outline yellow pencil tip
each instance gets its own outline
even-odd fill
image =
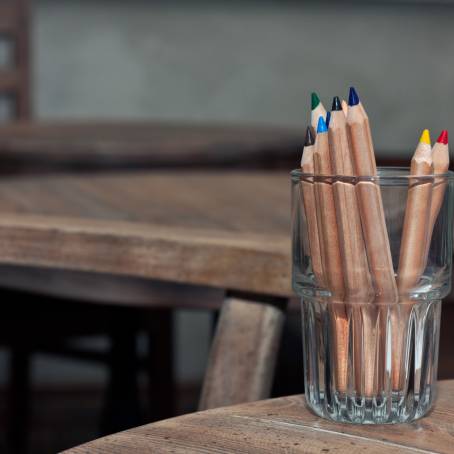
[[[420,142],[423,143],[430,145],[431,145],[430,134],[428,129],[425,129],[422,133],[420,138]]]

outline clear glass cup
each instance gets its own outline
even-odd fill
[[[425,415],[431,407],[435,397],[437,372],[441,301],[449,293],[451,285],[453,194],[454,173],[422,177],[410,177],[408,168],[380,168],[377,177],[312,176],[296,170],[291,173],[292,185],[292,249],[293,262],[292,277],[293,289],[301,297],[306,403],[319,416],[337,421],[364,424],[410,422]],[[354,208],[358,202],[361,182],[376,185],[381,196],[392,263],[392,273],[397,280],[401,242],[409,185],[424,183],[432,188],[443,186],[441,205],[432,233],[427,233],[426,257],[415,284],[393,294],[379,291],[372,276],[370,288],[366,292],[361,283],[364,272],[370,274],[370,257],[364,269],[358,260],[344,261],[340,268],[344,285],[341,292],[334,289],[325,275],[329,264],[318,265],[314,251],[314,218],[320,236],[320,205],[316,195],[320,184],[335,189],[341,182],[348,189]],[[360,236],[366,249],[364,216],[359,214]],[[350,211],[343,225],[347,231],[354,228],[354,217]],[[314,190],[315,204],[311,205],[306,191]],[[346,205],[335,204],[337,221],[339,210]],[[338,231],[341,244],[345,231]]]

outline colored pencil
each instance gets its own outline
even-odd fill
[[[336,216],[340,241],[340,247],[345,279],[346,301],[353,302],[368,302],[372,294],[372,283],[369,271],[365,246],[363,238],[355,187],[353,182],[341,181],[337,180],[333,185],[336,210]],[[333,175],[354,176],[354,171],[350,148],[348,139],[346,118],[342,110],[339,98],[335,97],[333,101],[331,117],[329,128],[329,146]]]
[[[362,304],[373,301],[373,289],[362,231],[355,186],[352,181],[346,181],[336,180],[333,184],[334,197],[342,263],[344,272],[345,290],[345,296],[347,319],[351,320],[353,367],[352,376],[354,380],[354,387],[358,393],[372,394],[373,388],[373,376],[368,376],[363,382],[364,365],[367,365],[367,371],[374,369],[374,350],[370,351],[370,344],[363,341],[364,326],[368,326],[367,322],[363,322],[369,314],[363,314]],[[331,160],[334,174],[344,176],[354,176],[353,164],[348,139],[346,119],[339,98],[335,97],[332,104],[331,121],[329,127],[329,143]]]
[[[335,207],[333,188],[329,181],[314,181],[317,206],[319,233],[319,238],[323,245],[321,248],[322,252],[323,269],[326,276],[326,284],[331,293],[329,308],[331,315],[334,344],[335,366],[334,376],[336,381],[336,389],[340,392],[345,392],[347,385],[348,347],[348,322],[343,302],[344,294],[344,281]],[[330,156],[328,131],[323,115],[318,122],[314,156],[314,170],[317,175],[332,175],[332,170]]]
[[[377,302],[397,302],[398,294],[395,279],[388,235],[386,225],[383,205],[380,188],[375,181],[359,181],[356,185],[359,208],[369,265],[372,276]],[[347,122],[355,175],[371,177],[377,175],[375,157],[367,114],[360,103],[358,94],[352,86],[349,96],[349,106],[347,118]]]
[[[315,192],[313,182],[305,180],[302,180],[301,186],[304,208],[308,231],[309,247],[312,269],[318,286],[323,287],[325,284],[322,262],[322,256],[319,235],[319,229],[317,224]],[[314,174],[314,158],[313,160],[315,138],[313,133],[311,127],[307,127],[304,148],[301,163],[302,172],[306,174]]]
[[[398,296],[388,235],[380,187],[375,181],[361,180],[356,185],[356,190],[364,240],[375,294],[375,303],[398,303]],[[379,306],[363,307],[365,366],[365,395],[370,398],[376,395],[382,389],[386,379],[386,357],[387,311],[385,306]],[[351,86],[349,94],[347,122],[355,175],[360,176],[372,177],[377,175],[375,156],[368,117],[355,89]]]
[[[425,266],[427,261],[434,228],[442,205],[447,184],[443,178],[439,177],[435,177],[434,185],[432,193],[432,200],[429,221],[429,230],[425,252]],[[432,150],[432,154],[433,170],[435,175],[445,174],[449,168],[449,155],[448,134],[448,130],[443,130],[437,140]]]
[[[404,294],[418,283],[425,265],[425,254],[429,233],[429,225],[431,209],[432,191],[432,180],[411,178],[432,175],[433,173],[432,153],[429,132],[426,128],[422,134],[419,142],[411,161],[410,177],[400,251],[397,281],[400,294]]]
[[[405,378],[405,364],[410,359],[406,357],[406,341],[411,311],[414,304],[410,297],[409,292],[419,281],[426,263],[425,254],[428,241],[430,216],[433,187],[433,180],[425,178],[417,178],[433,175],[432,151],[429,132],[426,128],[422,133],[411,161],[409,184],[401,241],[397,279],[397,283],[401,299],[399,306],[392,309],[390,314],[392,338],[392,384],[393,390],[398,391],[403,390]]]

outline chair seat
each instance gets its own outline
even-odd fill
[[[439,397],[434,409],[429,416],[410,424],[379,426],[346,425],[323,420],[313,414],[305,407],[304,396],[300,395],[266,400],[195,413],[147,425],[99,439],[67,451],[68,454],[97,453],[126,454],[133,453],[159,453],[163,452],[184,453],[285,453],[354,453],[358,452],[373,453],[393,452],[398,453],[435,453],[452,453],[454,440],[452,428],[454,423],[454,380],[439,382]]]

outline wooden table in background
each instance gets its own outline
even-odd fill
[[[303,395],[266,400],[190,414],[137,428],[105,437],[69,450],[67,454],[98,453],[122,454],[147,453],[258,453],[262,454],[295,453],[336,453],[340,454],[367,453],[440,453],[449,454],[453,452],[454,440],[454,381],[441,381],[439,385],[439,395],[433,411],[428,416],[410,424],[368,426],[341,424],[321,419],[310,412],[305,406]]]
[[[102,301],[113,293],[106,294],[98,279],[141,278],[139,288],[140,301],[130,300],[123,294],[119,300],[120,304],[137,304],[152,307],[156,300],[161,306],[170,287],[172,296],[167,307],[222,308],[217,330],[213,343],[200,406],[206,408],[269,397],[286,303],[291,294],[290,281],[290,185],[288,173],[262,173],[182,172],[137,173],[89,176],[4,177],[0,182],[0,283],[5,286],[51,294],[61,291],[62,280],[52,274],[55,270],[80,273],[67,296],[83,300],[83,292],[91,292],[86,301]],[[183,286],[179,298],[174,289]]]
[[[182,172],[151,173],[80,176],[4,178],[0,181],[0,263],[46,267],[140,277],[280,296],[290,296],[290,179],[288,174],[264,173],[212,173]]]

